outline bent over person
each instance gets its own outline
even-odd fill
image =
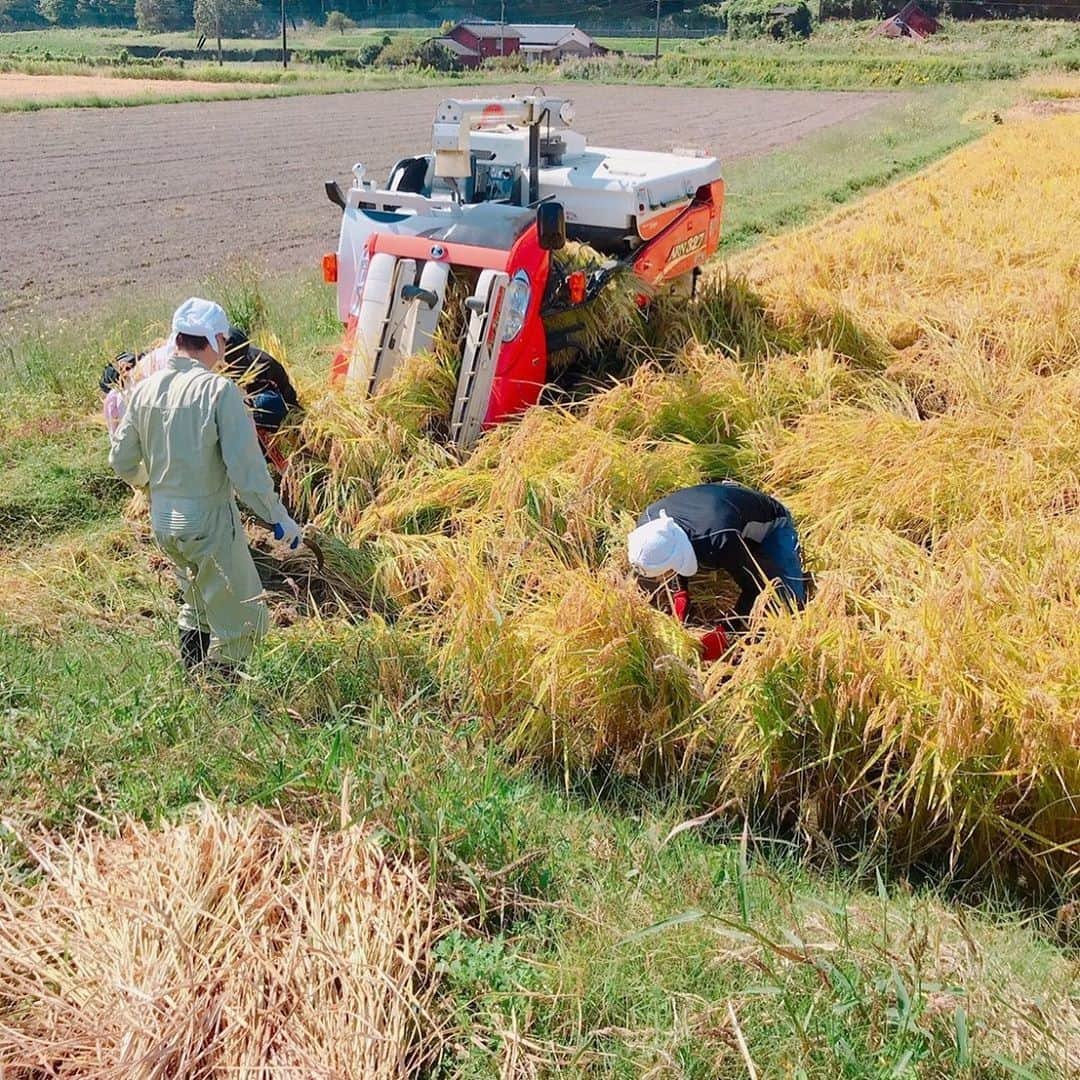
[[[256,427],[270,433],[277,432],[289,411],[299,406],[298,396],[285,368],[275,357],[251,343],[245,331],[233,325],[229,331],[221,374],[235,381],[246,396]]]
[[[275,537],[297,548],[301,532],[277,496],[259,446],[251,415],[236,384],[212,371],[222,360],[230,327],[224,311],[215,303],[194,297],[180,306],[174,315],[175,350],[161,369],[135,384],[112,441],[109,462],[121,478],[136,487],[149,487],[151,524],[155,540],[172,562],[183,600],[179,616],[181,656],[189,669],[209,659],[227,668],[245,660],[266,629],[268,618],[260,580],[247,544],[235,496],[274,529]]]
[[[706,659],[714,659],[727,647],[726,631],[744,630],[753,605],[767,583],[773,582],[781,595],[797,607],[806,604],[806,587],[797,534],[789,512],[777,499],[730,480],[684,488],[653,503],[639,516],[637,528],[628,536],[628,555],[631,566],[642,578],[655,579],[675,576],[674,613],[684,624],[690,615],[691,579],[700,571],[726,571],[741,590],[732,617],[701,640]]]

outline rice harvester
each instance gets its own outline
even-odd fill
[[[572,307],[592,303],[620,270],[630,269],[648,288],[687,287],[703,261],[718,247],[724,190],[718,161],[713,157],[594,147],[570,126],[575,118],[570,100],[536,94],[506,99],[444,100],[436,109],[431,152],[403,158],[394,165],[384,188],[367,179],[363,164],[354,165],[352,185],[344,192],[335,180],[325,184],[327,195],[343,211],[338,249],[323,258],[324,280],[336,284],[338,314],[345,328],[343,344],[333,363],[333,380],[375,394],[407,356],[430,350],[443,319],[460,317],[466,329],[449,436],[456,446],[470,448],[484,430],[534,405],[548,379],[548,353],[566,342],[550,340],[547,322]],[[552,257],[569,239],[590,244],[605,260],[593,269],[565,272]]]

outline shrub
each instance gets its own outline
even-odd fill
[[[491,71],[516,72],[522,72],[530,69],[523,54],[519,52],[503,56],[495,56],[486,58],[483,62],[483,69]]]
[[[362,67],[367,67],[373,65],[377,60],[384,47],[381,43],[373,42],[361,46],[357,51],[357,62]]]
[[[382,48],[375,62],[380,67],[395,67],[416,66],[444,72],[458,70],[460,66],[458,59],[453,53],[434,39],[417,40],[414,36],[403,35],[391,41]]]
[[[775,0],[729,0],[725,6],[727,17],[727,29],[731,38],[769,37],[780,40],[788,38],[808,38],[812,30],[812,18],[809,6],[804,0],[797,0],[792,4],[784,4]],[[770,12],[782,9],[786,13],[774,15]],[[788,13],[787,8],[795,9]]]

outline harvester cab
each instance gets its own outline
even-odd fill
[[[716,158],[592,147],[570,127],[574,113],[569,100],[538,95],[500,100],[445,100],[436,109],[431,152],[403,159],[394,166],[384,188],[367,179],[363,165],[354,165],[352,186],[344,193],[336,182],[326,183],[327,196],[343,211],[338,251],[323,258],[324,279],[337,284],[338,314],[345,327],[344,342],[334,361],[333,379],[374,394],[406,357],[430,350],[446,328],[464,326],[461,365],[451,422],[451,441],[467,449],[485,429],[534,405],[548,379],[548,342],[545,319],[595,299],[617,270],[630,269],[652,288],[686,280],[718,246],[724,187]],[[590,244],[605,260],[589,273],[552,274],[552,257],[568,239]]]

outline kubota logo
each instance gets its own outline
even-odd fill
[[[674,246],[671,250],[669,257],[669,261],[676,261],[696,251],[705,245],[706,237],[706,233],[703,231],[692,236]]]

